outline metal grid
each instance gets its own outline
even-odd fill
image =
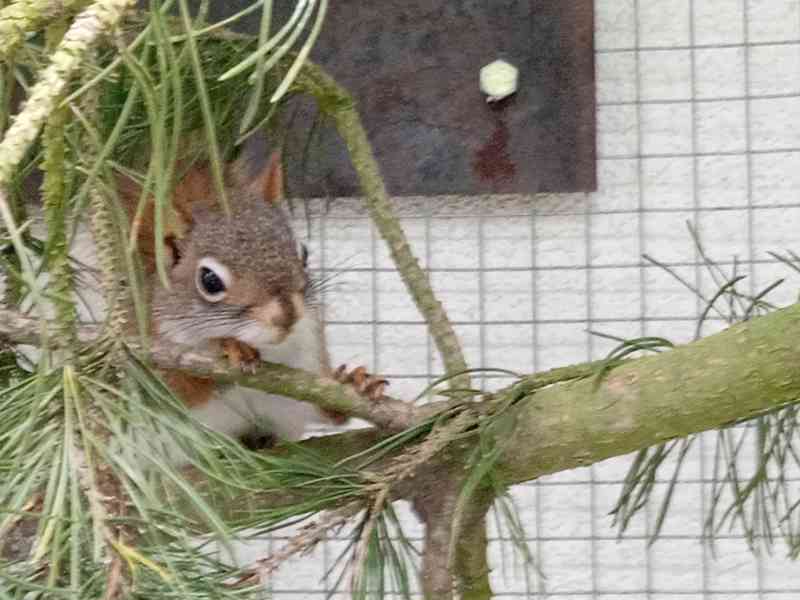
[[[796,247],[800,217],[800,0],[596,0],[600,191],[591,195],[413,198],[396,201],[413,245],[452,316],[470,364],[533,371],[604,356],[613,344],[588,332],[596,329],[621,336],[660,335],[678,342],[691,339],[701,307],[698,299],[640,256],[645,252],[666,263],[704,291],[713,286],[683,224],[688,219],[700,229],[708,252],[727,269],[737,264],[749,271],[751,291],[759,290],[779,273],[788,280],[776,293],[779,302],[795,301],[799,282],[766,253]],[[494,564],[493,585],[498,597],[617,598],[654,600],[716,598],[773,600],[800,597],[800,569],[782,558],[780,545],[773,556],[752,556],[738,531],[721,534],[715,558],[701,541],[712,444],[699,444],[683,472],[673,512],[657,545],[647,545],[653,515],[640,519],[620,543],[605,512],[613,506],[628,460],[613,460],[517,487],[515,493],[534,551],[547,578],[500,565],[503,541],[494,532],[490,552]],[[383,246],[357,200],[341,199],[311,204],[312,265],[326,273],[338,271],[338,287],[328,296],[326,314],[333,361],[364,364],[391,378],[394,394],[411,397],[441,372],[441,364]],[[333,538],[315,553],[291,564],[274,582],[275,598],[323,598],[334,580],[326,573],[345,541]],[[419,525],[409,513],[407,534],[420,539]],[[489,389],[503,384],[503,377],[485,377],[481,383]],[[704,333],[725,327],[722,321],[713,321]]]

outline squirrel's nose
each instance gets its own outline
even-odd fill
[[[274,296],[262,305],[254,307],[251,311],[252,317],[261,322],[269,328],[277,328],[283,332],[288,333],[297,321],[303,317],[304,313],[304,304],[302,295],[296,292],[289,294],[279,294]]]

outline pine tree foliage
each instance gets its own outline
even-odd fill
[[[28,129],[43,128],[34,145],[18,150],[24,157],[4,184],[8,250],[3,253],[7,304],[48,320],[34,363],[12,345],[4,347],[0,409],[0,546],[8,558],[2,565],[3,597],[157,598],[173,595],[212,598],[245,597],[259,585],[251,574],[218,559],[218,544],[308,517],[326,507],[363,500],[365,487],[357,471],[310,454],[288,458],[262,456],[199,426],[139,357],[121,342],[120,334],[148,331],[137,254],[116,190],[116,171],[135,179],[157,201],[156,236],[164,229],[164,207],[179,164],[201,157],[211,162],[220,190],[222,166],[250,134],[277,121],[282,101],[321,26],[327,2],[302,2],[287,26],[273,33],[262,1],[245,11],[265,10],[260,39],[221,36],[219,25],[206,25],[201,14],[190,14],[187,2],[151,2],[148,11],[135,13],[129,3],[84,3],[48,22],[31,12],[31,29],[3,61],[3,124],[12,124],[19,97],[32,97],[44,68],[56,62],[64,35],[93,9],[109,18],[107,31],[98,31],[74,72],[66,73],[57,95],[39,94],[56,110],[43,122],[30,122]],[[76,346],[80,267],[68,255],[69,241],[86,222],[87,213],[100,255],[100,277],[108,308],[102,336],[88,346]],[[223,520],[207,499],[234,496],[244,490],[286,490],[302,488],[307,500],[276,509],[254,510]],[[29,200],[23,181],[37,166],[43,171],[44,231],[28,218]],[[205,479],[205,498],[198,494],[182,469],[171,466],[177,451]],[[35,528],[26,548],[11,548],[16,539],[10,534],[25,521]],[[380,530],[389,528],[380,512]],[[16,3],[37,11],[36,3]],[[29,113],[18,115],[18,127]]]
[[[800,500],[797,487],[792,483],[792,475],[799,467],[797,406],[777,408],[762,416],[733,423],[715,432],[708,507],[702,534],[712,542],[721,533],[728,530],[742,531],[752,551],[771,550],[776,537],[782,538],[791,556],[797,557],[800,552],[798,511]],[[698,449],[700,433],[641,450],[636,455],[627,474],[621,495],[612,513],[622,535],[637,514],[649,504],[658,506],[650,543],[657,540],[668,517],[672,501],[680,489],[680,476],[691,451]],[[675,270],[646,255],[648,261],[667,272],[696,296],[702,305],[695,332],[695,339],[701,339],[704,326],[712,315],[731,325],[774,311],[777,307],[770,300],[770,294],[785,283],[785,278],[778,278],[759,290],[747,290],[747,277],[735,259],[728,271],[706,252],[698,233],[691,224],[687,224],[696,252],[716,290],[711,296],[704,295],[697,285],[682,278]],[[621,346],[609,356],[613,359],[634,352],[661,352],[674,346],[669,341],[657,338],[644,338],[635,340],[618,340]],[[800,257],[790,250],[787,254],[770,253],[790,271],[800,272]],[[666,492],[659,498],[653,498],[658,480],[667,481]]]
[[[512,384],[493,395],[473,390],[458,341],[397,223],[350,96],[306,58],[327,14],[327,0],[299,0],[286,25],[272,26],[272,0],[258,0],[221,23],[206,23],[207,1],[193,14],[186,0],[152,0],[137,11],[130,0],[19,0],[0,4],[0,216],[3,226],[2,268],[5,280],[0,357],[0,598],[255,598],[284,560],[306,552],[333,532],[348,532],[350,542],[334,566],[333,579],[356,598],[412,595],[420,582],[426,597],[452,598],[454,585],[463,598],[489,598],[485,513],[491,505],[498,530],[507,532],[520,559],[536,571],[508,486],[522,479],[507,467],[524,408],[542,391],[590,382],[595,390],[639,354],[669,351],[673,344],[657,337],[623,341],[605,360],[527,376],[511,373]],[[318,383],[307,393],[324,406],[371,418],[376,430],[345,434],[257,453],[196,423],[152,370],[145,292],[135,240],[119,198],[117,173],[141,184],[140,212],[148,195],[155,198],[155,236],[164,234],[167,202],[178,171],[199,157],[208,161],[221,192],[223,166],[256,131],[281,135],[288,97],[309,93],[343,136],[364,187],[367,205],[440,349],[449,373],[419,395],[440,399],[426,410],[387,399],[384,408],[359,404],[341,392],[327,406],[321,397],[338,389]],[[719,430],[708,536],[733,522],[743,527],[753,543],[781,532],[795,555],[798,551],[798,500],[784,474],[799,464],[794,446],[796,407],[766,408],[744,427],[732,426]],[[647,502],[669,456],[677,456],[655,534],[665,520],[682,461],[697,438],[686,437],[643,449],[634,460],[615,514],[623,529]],[[752,294],[741,292],[741,273],[725,273],[696,244],[720,290],[708,299],[687,282],[705,304],[697,334],[708,314],[719,313],[733,324],[772,310],[767,296],[780,282]],[[284,546],[246,566],[225,559],[233,541],[250,539],[290,526],[294,534]],[[427,525],[423,557],[403,531],[394,500],[409,497]],[[88,228],[98,250],[97,265],[89,267],[68,254],[71,241]],[[88,337],[83,293],[92,286],[101,288],[106,310]],[[261,10],[261,32],[253,38],[229,33],[226,25]],[[737,462],[743,444],[756,444],[762,461],[750,472]],[[30,181],[41,171],[41,208],[33,205]],[[800,270],[800,258],[782,257],[790,269]],[[175,455],[185,458],[186,466],[175,467]],[[526,479],[549,471],[546,465]]]

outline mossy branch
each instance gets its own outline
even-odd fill
[[[800,330],[800,305],[794,305],[731,327],[721,332],[667,352],[632,360],[611,370],[600,380],[593,377],[579,379],[541,389],[517,405],[517,425],[503,443],[508,450],[498,462],[496,474],[509,485],[536,477],[594,463],[615,456],[619,456],[672,439],[735,424],[798,402],[800,398],[800,346],[796,343]]]
[[[629,453],[667,440],[726,426],[785,407],[800,400],[800,346],[800,303],[748,321],[693,343],[656,355],[630,360],[608,372],[601,381],[592,376],[593,363],[527,376],[498,392],[483,395],[483,402],[467,404],[479,419],[491,412],[493,406],[503,406],[514,419],[514,426],[496,441],[503,451],[492,472],[499,484],[511,485]],[[377,421],[377,404],[373,407],[347,387],[288,367],[266,364],[254,375],[233,373],[212,359],[189,354],[175,356],[175,349],[156,350],[152,357],[157,365],[183,369],[293,397]],[[308,444],[335,459],[353,449],[364,450],[363,444],[379,440],[382,433],[370,430],[313,439]],[[0,336],[13,343],[31,343],[37,340],[38,320],[0,309]],[[440,452],[419,472],[429,474],[448,461],[461,461],[473,447],[460,441],[447,452]],[[450,403],[440,403],[411,412],[410,405],[395,399],[388,404],[412,424]],[[97,327],[80,327],[78,339],[89,342],[99,332]],[[410,497],[420,489],[416,482],[408,491]]]
[[[72,271],[69,258],[67,211],[66,143],[65,132],[70,116],[68,107],[62,106],[55,109],[50,115],[45,125],[42,137],[43,155],[42,169],[44,176],[42,189],[45,221],[47,226],[46,260],[50,274],[50,288],[53,294],[57,320],[53,335],[68,342],[63,346],[70,348],[72,344],[77,314],[74,302],[72,301],[73,283]],[[48,26],[46,33],[47,48],[54,52],[62,40],[66,29],[66,23],[63,19],[55,21]]]
[[[321,112],[331,118],[348,151],[351,161],[359,179],[365,202],[371,217],[381,235],[387,244],[394,263],[417,307],[425,319],[430,333],[436,345],[447,373],[453,375],[460,374],[451,380],[452,387],[462,389],[469,388],[469,376],[463,373],[468,369],[461,345],[443,306],[434,293],[428,277],[413,254],[404,232],[394,211],[372,148],[351,95],[319,66],[307,61],[297,81],[298,87],[315,98]]]

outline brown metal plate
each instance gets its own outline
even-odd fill
[[[593,27],[593,0],[546,0],[525,2],[517,0],[407,0],[403,2],[372,2],[337,0],[331,3],[326,24],[311,56],[354,94],[390,191],[393,195],[557,192],[588,191],[596,189]],[[301,196],[354,195],[359,190],[345,150],[328,124],[318,128],[308,106],[304,106],[293,119],[287,144],[290,192]],[[479,87],[479,68],[499,57],[519,67],[519,92],[503,101],[489,105]],[[295,4],[286,0],[275,3],[279,14]]]

